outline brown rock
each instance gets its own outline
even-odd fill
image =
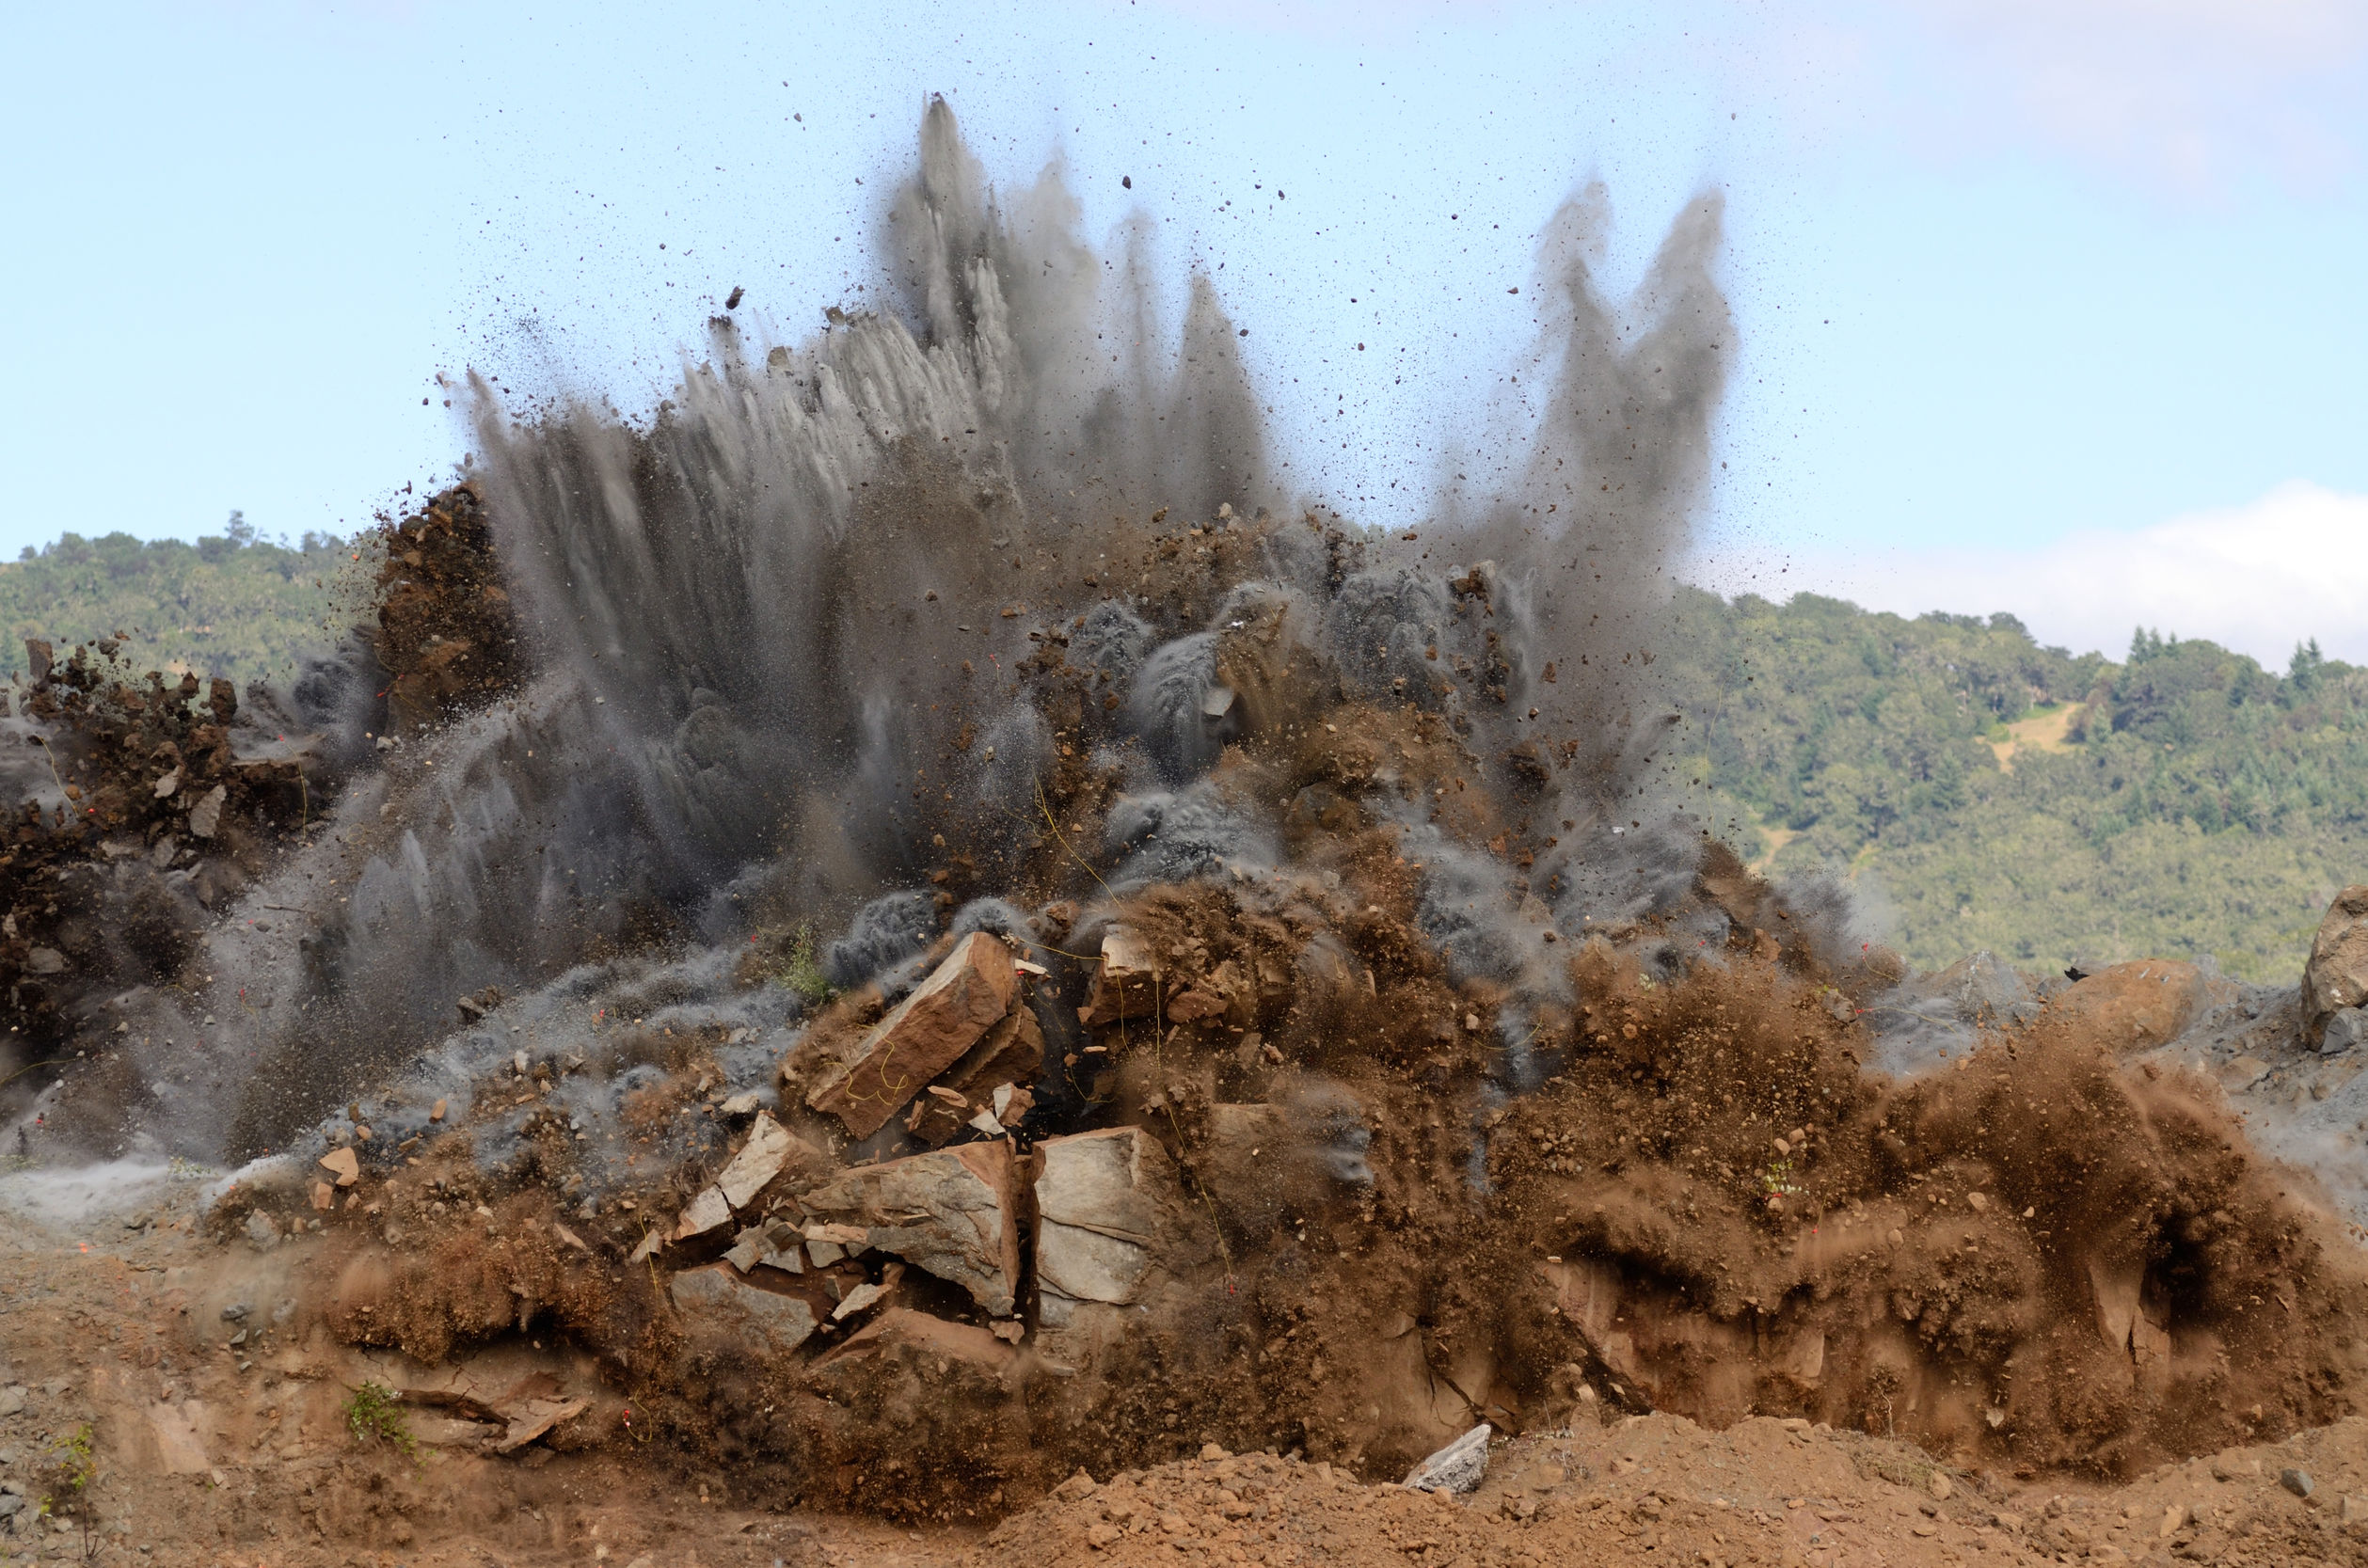
[[[590,1401],[581,1398],[563,1399],[530,1398],[501,1411],[508,1423],[503,1434],[493,1446],[497,1453],[509,1453],[542,1436],[559,1424],[581,1415],[590,1407]]]
[[[333,1150],[318,1162],[321,1167],[334,1174],[338,1187],[349,1187],[356,1183],[359,1175],[358,1156],[351,1148],[340,1148]]]
[[[2192,965],[2172,960],[2153,959],[2112,966],[2082,979],[2049,1001],[2046,1014],[2090,1033],[2098,1044],[2118,1052],[2143,1050],[2163,1044],[2182,1034],[2209,1002],[2203,974]]]
[[[1080,1012],[1080,1022],[1089,1026],[1102,1026],[1125,1019],[1148,1020],[1154,1016],[1161,974],[1150,947],[1129,927],[1114,924],[1105,931],[1101,945],[1101,961],[1087,1006]]]
[[[976,1046],[952,1067],[928,1095],[917,1097],[906,1127],[933,1148],[951,1140],[995,1087],[1004,1084],[1033,1085],[1042,1068],[1043,1041],[1041,1028],[1031,1009],[1023,1004],[988,1030]],[[933,1092],[940,1087],[961,1097],[959,1104]]]
[[[836,1115],[855,1137],[868,1137],[926,1085],[963,1056],[1011,1007],[1018,981],[1009,948],[991,933],[976,932],[962,942],[926,982],[870,1030],[850,1055],[811,1091],[807,1102],[815,1111]]]
[[[678,1273],[671,1282],[670,1295],[687,1329],[782,1356],[793,1352],[812,1335],[818,1323],[812,1307],[801,1297],[769,1291],[740,1279],[727,1263]]]
[[[807,1213],[862,1226],[870,1244],[963,1288],[992,1316],[1009,1316],[1013,1310],[1020,1267],[1017,1190],[1011,1152],[1005,1143],[974,1144],[847,1171],[800,1199]]]
[[[834,1350],[816,1360],[812,1371],[817,1380],[827,1384],[862,1364],[887,1359],[910,1359],[930,1367],[932,1382],[941,1386],[949,1376],[964,1372],[999,1382],[1012,1370],[1017,1353],[984,1328],[945,1320],[908,1308],[890,1308]]]
[[[2307,1038],[2315,1045],[2321,1041],[2329,1017],[2340,1010],[2368,1004],[2368,884],[2344,887],[2330,905],[2316,934],[2303,976],[2303,999]]]

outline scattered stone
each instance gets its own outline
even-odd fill
[[[257,1251],[268,1251],[277,1246],[282,1237],[278,1227],[269,1214],[259,1209],[250,1212],[243,1227],[244,1232]]]
[[[1953,1494],[1953,1485],[1948,1476],[1943,1471],[1934,1469],[1930,1476],[1927,1488],[1931,1497],[1936,1501],[1947,1501]]]
[[[2323,1055],[2336,1055],[2368,1041],[2368,1007],[2353,1006],[2341,1009],[2330,1015],[2326,1023],[2319,1050]]]
[[[802,1298],[771,1291],[741,1280],[729,1267],[718,1264],[675,1275],[668,1292],[687,1327],[694,1332],[705,1330],[719,1338],[787,1356],[814,1334],[817,1324],[812,1307]]]
[[[333,1173],[338,1187],[350,1187],[358,1181],[359,1174],[358,1157],[352,1148],[339,1148],[318,1161],[320,1167]]]
[[[2244,1054],[2233,1058],[2218,1069],[2217,1077],[2224,1089],[2231,1093],[2241,1092],[2257,1083],[2272,1070],[2270,1063],[2250,1054]]]
[[[190,811],[188,824],[193,836],[202,839],[211,839],[217,830],[221,814],[227,801],[227,786],[218,784],[199,799]]]
[[[241,1301],[224,1307],[221,1310],[220,1317],[224,1322],[234,1323],[242,1321],[251,1313],[251,1307],[248,1303]]]
[[[335,1199],[335,1189],[328,1181],[317,1181],[313,1183],[310,1195],[310,1205],[316,1211],[327,1212],[333,1208]]]
[[[553,1232],[560,1240],[580,1251],[590,1253],[594,1249],[576,1233],[564,1225],[554,1222],[552,1227]]]
[[[1010,950],[998,937],[981,930],[964,939],[929,978],[867,1033],[850,1057],[812,1090],[807,1102],[815,1111],[835,1115],[856,1138],[869,1137],[930,1082],[963,1056],[1011,1007],[1018,985]]]
[[[1481,1423],[1411,1469],[1402,1485],[1419,1491],[1468,1494],[1478,1489],[1486,1476],[1492,1428],[1488,1423]]]
[[[433,1103],[429,1118],[432,1123],[440,1123],[445,1119],[448,1113],[448,1103],[446,1100],[439,1098]]]
[[[1012,1372],[1019,1354],[983,1328],[944,1320],[909,1308],[892,1307],[814,1363],[809,1376],[826,1388],[844,1376],[889,1359],[910,1363],[931,1387],[944,1389],[949,1379],[962,1373],[1000,1384]]]
[[[898,1282],[902,1272],[902,1265],[891,1264],[883,1274],[882,1281],[862,1283],[848,1291],[831,1315],[833,1323],[843,1322],[873,1307],[891,1293]]]
[[[1082,1468],[1053,1490],[1053,1497],[1062,1503],[1076,1503],[1089,1497],[1099,1488],[1092,1476]]]
[[[2289,1467],[2280,1470],[2279,1482],[2286,1490],[2298,1497],[2309,1499],[2314,1490],[2314,1481],[2308,1473],[2298,1468]]]
[[[0,1388],[0,1419],[21,1413],[25,1407],[28,1390],[22,1385],[11,1385]]]

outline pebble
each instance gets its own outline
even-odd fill
[[[2314,1483],[2312,1477],[2306,1472],[2297,1468],[2289,1467],[2281,1470],[2279,1477],[2280,1484],[2297,1497],[2309,1498],[2314,1490]]]

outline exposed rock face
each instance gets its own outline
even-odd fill
[[[1082,1363],[1121,1329],[1123,1308],[1144,1304],[1156,1289],[1200,1259],[1208,1249],[1196,1233],[1171,1163],[1156,1141],[1136,1128],[1117,1128],[1048,1140],[1038,1147],[1036,1257],[1041,1333],[1047,1355]]]
[[[874,1026],[839,1067],[814,1088],[807,1102],[816,1111],[837,1116],[854,1137],[869,1137],[928,1084],[969,1052],[1010,1010],[1018,985],[1010,950],[999,938],[982,930],[967,936],[920,987]]]
[[[989,1315],[1008,1318],[1014,1309],[1021,1262],[1015,1173],[1009,1145],[983,1142],[849,1171],[801,1199],[809,1214],[827,1214],[863,1227],[870,1244],[965,1289]]]
[[[678,1273],[671,1282],[671,1297],[687,1328],[695,1336],[708,1335],[781,1356],[793,1352],[813,1334],[817,1322],[811,1307],[799,1297],[775,1292],[743,1281],[727,1263]]]
[[[2322,1040],[2329,1019],[2339,1011],[2368,1004],[2368,885],[2345,887],[2333,900],[2318,929],[2304,973],[2303,987],[2307,1037],[2315,1044]]]
[[[2153,959],[2112,966],[2086,977],[2050,1000],[2047,1009],[2124,1052],[2151,1049],[2177,1037],[2203,1012],[2211,1000],[2205,976],[2196,966],[2173,960]]]

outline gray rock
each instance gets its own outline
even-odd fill
[[[250,1304],[241,1301],[223,1307],[220,1315],[223,1321],[232,1323],[240,1322],[248,1316],[251,1310]]]
[[[2279,1477],[2280,1484],[2297,1497],[2309,1498],[2314,1490],[2314,1483],[2312,1477],[2306,1472],[2297,1468],[2289,1467],[2281,1470]]]
[[[21,1495],[13,1493],[0,1494],[0,1519],[11,1518],[26,1506],[26,1499]]]
[[[11,1417],[24,1410],[28,1390],[22,1384],[0,1388],[0,1418]]]
[[[2341,1009],[2330,1015],[2326,1024],[2320,1047],[2322,1055],[2336,1055],[2368,1041],[2368,1007],[2353,1006]]]
[[[1492,1427],[1483,1422],[1421,1463],[1407,1476],[1402,1484],[1415,1490],[1467,1494],[1478,1489],[1486,1475]]]
[[[671,1282],[670,1296],[687,1326],[779,1357],[794,1351],[813,1334],[817,1325],[812,1308],[803,1299],[766,1291],[739,1280],[728,1266],[720,1264],[678,1274]]]
[[[261,1210],[254,1210],[248,1214],[244,1227],[245,1233],[253,1246],[259,1251],[269,1251],[281,1240],[279,1229],[269,1214]]]

